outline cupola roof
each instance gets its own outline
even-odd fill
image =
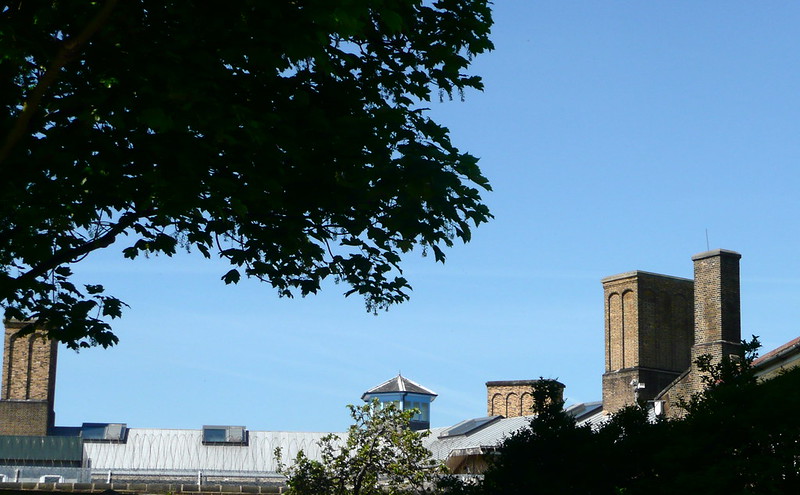
[[[369,396],[386,393],[410,393],[422,395],[428,395],[432,397],[431,401],[438,395],[431,390],[399,374],[398,375],[378,385],[367,391],[362,396],[363,401]]]

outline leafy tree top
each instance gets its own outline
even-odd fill
[[[432,454],[423,445],[422,441],[431,432],[427,431],[414,431],[409,428],[411,420],[418,410],[401,410],[391,403],[381,403],[376,399],[360,406],[348,406],[354,422],[343,439],[333,433],[320,440],[321,459],[317,460],[308,459],[301,450],[290,467],[281,466],[281,470],[286,474],[290,493],[296,495],[355,495],[424,493],[436,480],[438,475],[443,473],[444,468],[432,458]],[[280,461],[281,453],[277,450],[276,455]]]
[[[283,296],[315,294],[327,277],[344,283],[374,311],[408,298],[409,282],[401,275],[401,255],[419,247],[441,261],[456,238],[468,241],[473,227],[491,218],[479,192],[490,189],[473,156],[460,152],[450,141],[448,130],[427,117],[425,103],[434,98],[461,96],[465,89],[482,87],[479,77],[465,73],[472,57],[493,48],[488,38],[491,19],[488,0],[300,0],[277,2],[247,0],[228,5],[196,1],[15,2],[0,7],[0,219],[0,303],[6,307],[6,317],[44,321],[50,336],[75,347],[117,342],[106,319],[121,315],[122,302],[104,294],[102,285],[75,286],[70,265],[124,237],[126,258],[148,253],[173,254],[180,246],[227,259],[233,267],[221,277],[232,284],[244,275],[268,282]]]

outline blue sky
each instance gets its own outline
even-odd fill
[[[548,377],[564,382],[569,402],[599,400],[603,364],[602,277],[637,269],[691,278],[691,256],[710,247],[741,252],[743,335],[760,335],[766,351],[797,336],[800,317],[800,239],[796,220],[800,207],[800,60],[800,2],[684,1],[614,2],[497,0],[495,7],[494,52],[477,58],[472,68],[485,79],[486,91],[466,93],[466,100],[431,104],[433,116],[450,128],[455,144],[477,156],[495,191],[484,197],[497,218],[476,230],[471,243],[449,250],[446,265],[416,255],[405,260],[406,275],[414,287],[411,301],[375,316],[365,312],[362,300],[341,297],[345,287],[331,285],[320,295],[303,299],[279,299],[270,287],[250,281],[227,287],[219,279],[226,267],[191,255],[130,261],[111,249],[82,261],[78,273],[100,283],[131,306],[115,327],[121,341],[115,349],[60,350],[56,398],[56,423],[63,426],[92,421],[126,422],[131,427],[198,428],[204,424],[244,425],[253,430],[336,431],[348,426],[346,403],[357,403],[362,392],[400,372],[439,393],[431,411],[433,425],[441,426],[486,413],[485,381]]]

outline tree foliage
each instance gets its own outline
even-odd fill
[[[268,282],[283,296],[314,294],[328,277],[343,282],[373,310],[407,299],[410,286],[401,271],[401,255],[419,247],[441,262],[455,239],[470,240],[471,229],[491,217],[479,194],[489,187],[474,158],[453,146],[447,129],[429,118],[424,107],[430,99],[460,97],[467,88],[482,89],[480,79],[465,72],[473,56],[491,49],[489,0],[298,0],[274,2],[243,0],[227,5],[201,1],[108,0],[93,2],[32,2],[17,0],[0,4],[0,250],[0,301],[9,317],[43,321],[51,336],[74,347],[117,342],[106,319],[119,316],[123,305],[99,285],[75,285],[70,265],[124,237],[126,258],[152,253],[171,255],[182,247],[227,259],[233,267],[221,277],[228,284],[248,275]]]
[[[328,435],[320,441],[321,459],[317,460],[308,459],[301,450],[291,467],[284,469],[291,495],[363,495],[423,493],[436,481],[437,475],[442,473],[442,466],[431,458],[431,453],[423,446],[422,441],[429,431],[412,431],[409,426],[415,410],[400,411],[394,404],[381,404],[377,400],[359,407],[348,406],[355,424],[350,426],[345,439],[334,434]]]
[[[529,426],[511,435],[502,445],[485,476],[482,493],[525,494],[533,493],[550,494],[583,494],[604,493],[598,489],[597,458],[607,455],[603,450],[606,446],[600,437],[588,426],[577,427],[574,418],[564,411],[564,402],[555,383],[548,387],[547,381],[541,381],[542,385],[533,388],[534,410],[540,411],[532,420]]]
[[[755,340],[743,343],[747,352],[743,360],[724,359],[718,363],[705,356],[696,362],[708,385],[705,391],[685,402],[686,415],[680,419],[651,421],[645,408],[629,407],[612,416],[609,421],[594,428],[577,425],[574,419],[555,403],[532,421],[529,427],[518,432],[505,441],[485,477],[483,484],[475,488],[459,487],[452,493],[519,494],[664,494],[687,493],[726,494],[775,494],[800,493],[800,393],[800,367],[765,382],[758,382],[750,366],[759,342]]]

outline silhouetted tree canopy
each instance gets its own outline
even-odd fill
[[[465,89],[482,87],[479,77],[465,73],[473,56],[491,49],[489,0],[312,0],[211,2],[138,0],[86,2],[33,2],[19,0],[0,4],[0,299],[7,317],[43,321],[52,337],[75,347],[117,342],[106,319],[120,316],[123,303],[104,292],[101,284],[80,286],[72,282],[70,265],[124,237],[126,258],[148,253],[172,254],[182,247],[227,259],[233,267],[221,277],[230,284],[247,275],[270,283],[282,296],[315,294],[327,277],[345,283],[348,294],[362,295],[371,311],[408,299],[409,286],[401,271],[401,255],[418,247],[442,261],[455,239],[470,240],[471,229],[491,217],[479,194],[490,188],[474,157],[456,149],[447,129],[426,116],[426,101],[461,96]]]
[[[762,383],[755,379],[750,363],[754,354],[749,352],[744,361],[726,359],[716,365],[704,356],[697,363],[706,373],[707,391],[685,402],[686,415],[680,419],[649,421],[646,409],[633,406],[622,410],[598,427],[578,426],[573,418],[554,402],[527,427],[508,438],[498,451],[482,483],[457,485],[449,491],[454,494],[526,494],[632,494],[650,495],[686,493],[721,494],[777,494],[800,493],[800,391],[800,367]],[[748,351],[754,351],[758,344],[756,339],[744,345]]]

